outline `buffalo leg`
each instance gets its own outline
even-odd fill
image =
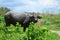
[[[26,22],[23,26],[23,31],[25,31],[27,26]]]
[[[29,25],[29,23],[25,23],[23,26],[23,30],[24,32]]]
[[[26,27],[24,27],[23,30],[24,32],[26,29]]]
[[[11,24],[8,22],[6,22],[6,26],[9,26]]]

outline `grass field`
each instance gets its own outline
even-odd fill
[[[36,24],[32,23],[30,25],[26,30],[26,32],[23,32],[23,27],[22,29],[21,24],[20,26],[18,22],[16,25],[16,26],[11,25],[8,27],[5,26],[4,16],[0,15],[0,40],[59,40],[60,36],[59,36],[56,34],[49,31],[52,30],[60,30],[60,14],[40,14],[43,16],[41,20],[40,18]]]
[[[56,30],[60,30],[60,14],[42,14],[43,18],[40,20],[39,21],[37,24],[40,24],[41,26],[45,26],[49,28],[49,29]]]

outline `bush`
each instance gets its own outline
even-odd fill
[[[14,25],[13,27],[12,23],[10,26],[5,26],[4,22],[2,26],[2,24],[1,22],[0,29],[0,40],[14,40],[12,39],[17,40],[58,40],[58,37],[57,39],[58,36],[55,36],[56,34],[50,32],[48,28],[44,27],[41,28],[36,26],[36,25],[33,24],[35,23],[31,23],[27,29],[26,28],[26,32],[23,32],[23,27],[22,29],[21,24],[20,26],[18,22],[15,27]],[[52,35],[53,35],[53,36],[52,37]]]

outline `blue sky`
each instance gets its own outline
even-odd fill
[[[11,9],[12,11],[21,12],[47,12],[45,11],[51,12],[55,12],[53,13],[58,12],[60,11],[60,0],[0,0],[0,6],[3,7],[1,6],[6,7],[7,7]]]

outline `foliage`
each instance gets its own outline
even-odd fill
[[[51,33],[47,27],[42,27],[43,28],[36,26],[33,22],[31,23],[30,24],[29,27],[28,27],[25,32],[23,32],[23,27],[21,27],[21,25],[19,25],[19,23],[16,24],[16,26],[12,25],[12,24],[10,26],[5,26],[6,25],[5,22],[3,22],[4,20],[3,21],[1,20],[1,23],[0,23],[0,40],[13,40],[14,39],[14,40],[58,40],[59,39],[59,36],[57,36],[57,34]],[[3,19],[3,18],[0,18]],[[2,16],[1,16],[2,17]],[[53,35],[53,36],[52,36]]]

